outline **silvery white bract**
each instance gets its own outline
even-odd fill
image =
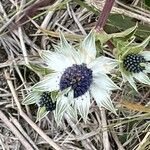
[[[73,117],[77,116],[76,113],[80,114],[82,118],[86,121],[89,109],[94,99],[99,107],[101,106],[109,110],[114,113],[116,113],[115,109],[110,98],[111,91],[113,90],[120,89],[114,83],[106,74],[109,73],[111,69],[115,68],[117,64],[115,60],[103,56],[96,58],[95,38],[93,30],[84,40],[81,44],[78,50],[74,49],[66,40],[62,33],[61,36],[61,41],[60,45],[56,47],[54,52],[45,50],[40,53],[41,57],[49,69],[54,71],[53,73],[49,74],[41,81],[36,84],[32,89],[33,90],[42,92],[46,91],[51,92],[55,91],[59,91],[59,94],[57,96],[56,110],[54,111],[55,121],[59,124],[65,112],[66,113]]]
[[[121,46],[118,53],[121,54],[118,56],[119,60],[118,62],[120,62],[119,65],[121,73],[123,77],[124,81],[128,81],[135,90],[138,91],[135,83],[135,79],[140,82],[145,84],[150,85],[150,80],[148,76],[148,73],[150,73],[150,51],[144,51],[145,48],[149,42],[150,38],[150,35],[148,38],[144,40],[141,44],[135,45],[130,45],[131,43],[124,45],[126,46]]]

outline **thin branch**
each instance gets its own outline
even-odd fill
[[[12,116],[10,116],[12,122],[18,129],[22,134],[25,138],[26,136],[26,138],[30,144],[34,147],[35,150],[39,150],[39,149],[32,140],[29,136],[24,130],[16,118]]]
[[[103,142],[104,150],[110,150],[111,148],[110,147],[110,143],[107,129],[107,125],[106,116],[105,109],[101,108],[101,116],[103,131]]]
[[[149,143],[150,139],[150,132],[149,130],[141,142],[136,150],[144,150],[146,146],[144,145],[147,143]]]
[[[31,146],[23,136],[17,129],[9,120],[1,110],[0,111],[0,118],[12,132],[19,140],[22,144],[27,150],[34,150]]]
[[[74,123],[66,113],[64,116],[68,123],[71,127],[73,131],[74,131],[77,136],[81,136],[82,134],[76,125],[75,123],[74,125]],[[91,145],[86,141],[88,140],[81,140],[82,145],[85,149],[90,150],[91,149]]]
[[[18,29],[18,36],[20,40],[21,49],[23,53],[24,59],[27,66],[29,63],[28,59],[27,52],[24,41],[23,36],[22,30],[20,26]]]
[[[117,135],[113,127],[111,130],[111,134],[118,147],[119,150],[125,150],[123,146],[119,140]]]
[[[16,27],[20,26],[25,22],[29,19],[27,18],[32,18],[34,16],[40,11],[39,8],[45,7],[51,5],[56,1],[54,0],[39,0],[33,4],[28,8],[27,9],[21,17],[17,20],[15,24],[17,25],[15,26],[13,26],[13,30],[15,28],[16,30]]]

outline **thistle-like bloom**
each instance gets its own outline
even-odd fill
[[[121,72],[122,75],[125,81],[128,81],[135,90],[138,91],[135,83],[135,79],[140,82],[146,84],[150,85],[150,80],[147,74],[150,73],[150,51],[144,51],[145,48],[148,43],[149,43],[150,37],[147,38],[147,39],[140,44],[136,46],[131,46],[130,44],[126,46],[123,46],[120,50],[119,60],[119,64]]]
[[[115,60],[108,58],[103,56],[96,58],[96,54],[95,39],[93,30],[84,40],[81,44],[78,50],[74,49],[66,40],[64,36],[61,33],[61,41],[60,45],[56,47],[54,52],[50,51],[42,51],[40,55],[49,69],[54,71],[52,73],[47,75],[43,80],[39,82],[34,86],[33,86],[32,90],[43,92],[47,91],[49,92],[58,91],[56,109],[54,112],[55,118],[58,124],[60,122],[64,114],[67,113],[72,116],[75,116],[76,113],[80,114],[82,118],[86,121],[90,106],[91,106],[91,102],[96,101],[97,105],[101,107],[101,106],[106,108],[114,113],[116,113],[115,109],[110,98],[111,91],[119,88],[106,74],[111,72],[109,71],[114,68],[117,64]]]

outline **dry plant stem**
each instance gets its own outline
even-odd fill
[[[15,29],[17,29],[15,28],[21,25],[28,20],[28,17],[32,18],[34,16],[39,12],[39,8],[45,7],[49,5],[51,5],[56,1],[54,0],[38,0],[38,1],[31,5],[25,12],[17,22],[16,20],[16,27],[14,26]]]
[[[74,138],[67,138],[70,140],[75,140],[79,141],[87,139],[92,137],[95,136],[101,132],[101,128],[100,126],[97,130],[93,131],[92,131],[89,133],[85,133],[84,135],[78,136]]]
[[[112,8],[115,1],[116,0],[106,0],[105,4],[101,13],[98,20],[95,28],[97,32],[103,29],[104,25],[105,25],[109,14]]]
[[[22,111],[21,106],[18,99],[17,95],[11,80],[10,77],[9,73],[6,71],[5,72],[5,77],[7,80],[8,85],[10,89],[16,104],[18,108],[20,114],[37,133],[42,137],[43,137],[43,139],[49,143],[54,149],[58,150],[62,150],[58,145],[43,132],[30,118]]]
[[[0,138],[0,143],[2,150],[6,150],[5,146],[1,137]]]
[[[13,123],[18,129],[22,134],[25,138],[26,136],[26,138],[30,144],[34,147],[35,150],[40,150],[38,148],[32,140],[24,130],[20,124],[17,119],[12,116],[11,115],[11,120]]]
[[[77,136],[81,135],[81,133],[79,129],[77,127],[72,121],[68,115],[66,113],[65,116],[64,116],[68,123],[71,127],[73,131],[74,131]],[[82,140],[84,141],[80,141],[82,142],[82,146],[87,150],[91,150],[91,147],[86,140]]]
[[[21,27],[18,28],[18,33],[20,41],[21,47],[23,54],[26,65],[30,64],[29,63],[28,60],[27,53],[24,41],[23,37],[23,33],[22,32]]]
[[[147,133],[141,142],[136,150],[144,150],[145,149],[144,144],[148,141],[150,141],[150,131],[148,132]]]
[[[150,13],[148,12],[144,12],[144,9],[143,11],[139,10],[136,8],[136,9],[122,3],[118,1],[116,1],[116,3],[125,9],[130,11],[141,15],[146,17],[150,18]]]
[[[138,4],[140,0],[134,0],[132,3],[133,6],[136,6]]]
[[[22,144],[27,150],[34,150],[31,146],[23,136],[17,129],[9,120],[1,110],[0,111],[0,118],[6,125],[13,133],[19,140]]]
[[[78,27],[82,33],[83,35],[87,35],[79,20],[76,16],[72,8],[71,7],[71,12],[72,16]]]
[[[107,129],[107,125],[106,116],[105,109],[101,108],[101,117],[103,132],[103,142],[104,150],[110,150],[111,148],[110,147],[110,143]]]
[[[118,137],[114,129],[112,129],[111,134],[117,145],[119,150],[125,150],[122,145],[118,138]]]
[[[54,11],[49,11],[42,23],[40,27],[43,29],[46,29],[51,19],[53,14],[54,14]],[[53,5],[53,7],[57,6],[58,4],[62,2],[62,0],[57,0]],[[36,34],[40,33],[41,31],[42,30],[37,30]]]

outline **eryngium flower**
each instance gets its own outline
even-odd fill
[[[56,109],[54,113],[57,123],[59,123],[63,116],[65,112],[69,114],[75,114],[77,111],[85,121],[86,121],[90,106],[92,101],[95,100],[98,106],[103,107],[115,113],[116,113],[115,109],[110,98],[111,90],[119,89],[116,85],[106,74],[117,65],[116,61],[112,59],[103,56],[96,58],[96,54],[95,39],[94,34],[92,31],[84,40],[81,44],[78,50],[74,49],[66,40],[64,36],[61,33],[61,41],[60,45],[56,47],[54,52],[50,51],[42,51],[40,55],[49,69],[54,71],[53,73],[49,74],[41,81],[34,86],[31,90],[42,91],[46,91],[50,92],[55,91],[59,91],[57,98]]]
[[[121,73],[124,79],[124,81],[128,81],[135,90],[138,91],[135,83],[135,79],[140,82],[146,84],[150,85],[150,80],[148,76],[148,73],[150,73],[150,51],[144,51],[145,48],[148,43],[149,43],[150,37],[147,38],[147,39],[140,44],[135,46],[136,45],[132,46],[130,44],[121,48],[120,51],[123,52],[119,57],[119,64]]]
[[[37,121],[38,121],[45,117],[49,112],[53,112],[56,108],[56,102],[52,95],[53,94],[48,92],[34,91],[30,91],[23,101],[22,104],[25,105],[35,104],[35,102],[38,106],[37,117]]]

